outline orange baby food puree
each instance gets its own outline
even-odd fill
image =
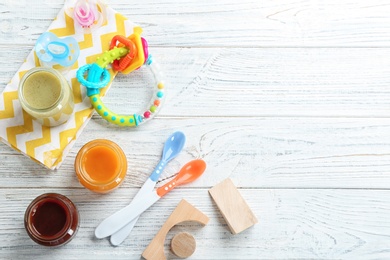
[[[101,183],[107,182],[111,180],[116,177],[116,173],[118,172],[119,164],[119,158],[113,150],[108,148],[104,146],[96,146],[87,151],[84,157],[83,163],[85,167],[87,177],[96,182]]]
[[[76,174],[81,184],[92,191],[99,193],[106,193],[118,187],[123,182],[127,172],[127,162],[126,157],[122,149],[115,143],[109,140],[103,139],[96,139],[85,144],[78,153],[75,160],[75,168]]]

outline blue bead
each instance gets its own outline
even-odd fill
[[[122,117],[120,120],[121,123],[124,123],[125,121]]]
[[[104,116],[108,116],[108,112],[104,112],[104,114],[103,112]]]
[[[114,121],[117,119],[115,118],[117,117],[113,116],[110,118]]]
[[[157,93],[157,97],[162,98],[164,94],[162,94],[164,93],[160,91],[158,92]]]
[[[147,60],[146,63],[147,65],[151,65],[153,61],[152,55],[149,55]]]
[[[101,110],[102,108],[101,104],[100,106],[99,104],[97,107],[98,110]]]

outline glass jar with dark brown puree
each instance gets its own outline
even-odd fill
[[[32,240],[41,245],[53,247],[63,245],[67,243],[76,235],[79,224],[79,214],[76,207],[71,200],[61,194],[53,193],[47,193],[39,196],[31,202],[26,211],[24,220],[26,231]]]

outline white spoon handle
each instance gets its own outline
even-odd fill
[[[130,222],[125,226],[115,233],[111,235],[110,240],[111,244],[115,246],[117,246],[121,244],[127,237],[131,232],[139,217],[138,215],[137,217]],[[130,204],[131,205],[135,202],[139,200],[143,200],[143,197],[152,192],[156,183],[149,178],[148,178],[141,188],[135,196]]]
[[[155,190],[143,197],[143,199],[134,202],[120,210],[115,213],[101,222],[95,230],[95,237],[100,239],[111,235],[115,233],[146,210],[157,201],[160,199]]]
[[[133,228],[140,216],[141,215],[139,215],[129,223],[115,233],[111,235],[110,240],[111,244],[115,246],[117,246],[121,244],[128,236],[131,232]]]

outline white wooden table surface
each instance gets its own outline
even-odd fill
[[[204,228],[192,223],[177,226],[168,234],[165,246],[167,257],[176,258],[169,250],[170,239],[179,231],[191,232],[197,240],[197,250],[190,259],[390,259],[390,4],[388,0],[330,0],[326,1],[268,0],[197,0],[175,1],[155,0],[133,1],[111,0],[107,3],[144,28],[144,37],[149,40],[150,50],[159,61],[170,83],[166,103],[158,117],[138,129],[119,128],[109,124],[95,114],[58,171],[49,171],[5,145],[0,143],[0,259],[139,259],[141,254],[180,200],[184,198],[210,217],[210,223]],[[143,214],[129,238],[119,247],[113,248],[107,239],[95,240],[92,232],[99,222],[130,202],[159,160],[164,140],[177,129],[187,135],[185,150],[165,169],[164,177],[172,176],[185,162],[195,158],[203,158],[208,166],[204,176],[196,182],[173,191]],[[63,5],[63,0],[42,1],[0,0],[0,92],[4,88],[35,44],[36,39],[49,25]],[[56,249],[44,248],[34,243],[24,231],[23,214],[30,201],[44,192],[58,192],[71,198],[80,210],[81,220],[78,234],[69,244]],[[83,144],[97,138],[108,138],[122,145],[128,158],[129,170],[124,185],[108,195],[98,195],[83,188],[77,181],[73,166],[75,156]],[[226,223],[208,194],[208,189],[229,176],[233,180],[260,221],[257,225],[235,236],[230,233]],[[120,75],[104,100],[114,111],[125,113],[143,106],[151,92],[138,71],[130,78]],[[130,98],[136,95],[140,101]]]

